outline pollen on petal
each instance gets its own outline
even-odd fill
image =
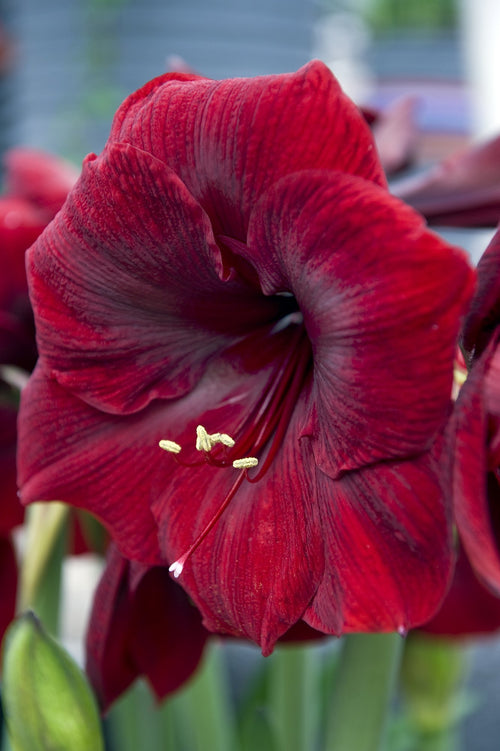
[[[182,572],[184,566],[182,565],[184,564],[179,561],[175,561],[174,563],[170,565],[169,569],[169,572],[173,573],[174,578],[179,578]]]
[[[175,442],[168,440],[164,439],[159,441],[159,447],[171,453],[178,454],[181,450],[181,446]]]
[[[232,464],[235,469],[245,469],[254,467],[258,465],[258,459],[254,457],[247,457],[239,459],[233,461]]]

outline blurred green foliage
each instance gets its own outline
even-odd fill
[[[367,22],[377,32],[393,31],[398,29],[432,30],[440,30],[451,29],[456,25],[458,12],[456,0],[371,0],[366,7],[365,14]]]

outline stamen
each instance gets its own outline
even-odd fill
[[[289,341],[287,353],[278,369],[272,374],[261,398],[240,427],[235,440],[226,433],[215,432],[210,435],[202,424],[196,427],[196,450],[205,455],[196,462],[189,464],[176,460],[182,466],[198,466],[205,464],[220,468],[233,468],[239,470],[238,476],[216,512],[190,546],[168,569],[176,579],[180,576],[186,562],[216,524],[229,505],[244,480],[254,483],[259,481],[266,473],[280,449],[298,399],[310,369],[312,354],[304,327],[299,325]],[[177,454],[181,447],[172,441],[161,441],[159,446]],[[247,470],[258,466],[259,470],[250,477]],[[264,452],[260,460],[255,456],[245,456],[245,454],[259,454]]]
[[[232,466],[236,469],[246,469],[251,468],[257,466],[259,462],[257,458],[253,457],[247,457],[245,458],[237,459],[232,462]]]
[[[210,435],[202,425],[198,425],[196,429],[196,450],[201,451],[210,452],[215,445],[220,444],[224,445],[226,447],[231,448],[236,444],[233,438],[227,434],[218,432],[211,434]]]
[[[215,433],[208,436],[213,446],[219,443],[229,448],[231,448],[236,444],[233,438],[227,434],[223,433]]]
[[[202,425],[198,425],[196,429],[196,450],[201,451],[210,452],[212,448],[212,444],[208,433]]]
[[[181,446],[175,442],[170,440],[163,439],[159,441],[159,447],[170,453],[179,454],[181,451]]]

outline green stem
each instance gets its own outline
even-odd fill
[[[159,751],[205,751],[210,748],[219,751],[233,751],[237,749],[233,717],[226,692],[227,688],[221,658],[219,645],[211,645],[200,669],[184,688],[170,697],[161,705],[157,705],[146,685],[139,681],[113,706],[106,720],[110,732],[113,751]]]
[[[65,550],[68,511],[69,507],[59,502],[36,503],[29,508],[27,514],[26,551],[22,561],[18,608],[21,613],[31,608],[36,612],[46,629],[55,636],[58,630],[61,568]]]
[[[344,643],[335,677],[335,683],[325,746],[326,751],[381,751],[384,742],[389,710],[397,675],[404,640],[397,634],[390,634],[352,634],[344,637]]]
[[[22,564],[19,600],[19,610],[22,612],[31,608],[42,622],[45,629],[53,636],[57,636],[59,629],[61,574],[66,544],[68,506],[55,502],[50,504],[35,504],[29,509],[28,516],[26,553]]]
[[[304,646],[281,646],[272,657],[269,675],[269,706],[279,748],[283,751],[302,751],[313,746],[314,729],[317,728],[320,706],[318,691],[318,656],[310,645]]]
[[[171,737],[174,729],[171,722],[167,724],[164,717],[170,714],[168,709],[169,703],[158,706],[153,698],[149,689],[143,682],[139,681],[118,701],[114,704],[106,719],[106,723],[110,731],[112,747],[113,751],[158,751],[176,751],[175,740]]]
[[[55,637],[59,634],[61,603],[60,604],[62,564],[64,557],[66,545],[65,530],[60,530],[51,552],[48,557],[44,573],[40,580],[39,586],[33,601],[32,608],[42,623],[46,631]]]
[[[462,644],[413,631],[406,641],[401,670],[401,683],[404,714],[415,736],[415,747],[420,751],[453,751],[456,747],[456,735],[459,722],[467,711],[467,698],[463,687],[467,666],[467,656]]]
[[[414,747],[415,751],[456,751],[459,747],[459,738],[457,732],[451,729],[446,729],[448,730],[430,734],[416,734],[416,738]]]
[[[214,643],[206,651],[202,667],[184,689],[170,699],[170,710],[175,714],[176,724],[184,741],[179,747],[186,748],[190,751],[205,751],[210,748],[219,751],[233,751],[237,746],[234,716],[227,692],[227,677],[224,670],[222,649],[220,644]]]

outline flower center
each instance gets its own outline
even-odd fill
[[[289,422],[311,364],[311,348],[304,326],[300,323],[291,334],[286,355],[255,406],[247,417],[235,438],[225,433],[218,432],[210,434],[201,424],[196,428],[196,449],[204,455],[198,460],[188,463],[179,458],[183,448],[173,440],[160,440],[159,446],[171,454],[180,465],[186,467],[200,466],[205,463],[220,468],[227,468],[240,470],[234,482],[215,514],[190,546],[169,568],[175,578],[179,577],[186,562],[215,525],[229,505],[244,480],[255,484],[265,475],[282,444]],[[248,470],[258,466],[258,470],[250,477]]]

